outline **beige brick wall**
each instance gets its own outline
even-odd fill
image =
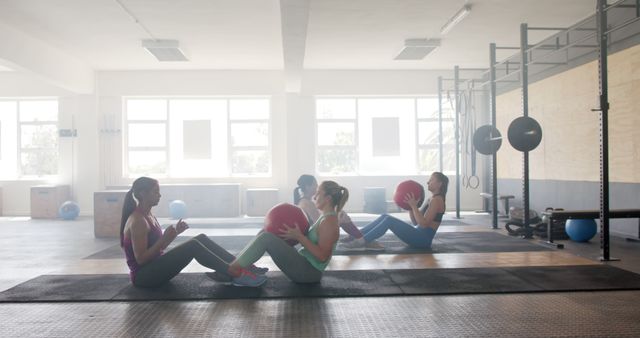
[[[599,131],[599,113],[590,110],[598,107],[598,70],[597,61],[588,63],[529,85],[529,116],[537,120],[543,128],[543,138],[540,146],[530,153],[530,179],[599,181],[600,170],[599,159],[600,136]],[[610,181],[640,183],[640,45],[609,55],[609,149]],[[517,89],[499,96],[496,101],[497,121],[498,128],[505,137],[502,148],[498,151],[498,174],[500,178],[522,178],[522,153],[515,150],[505,141],[509,123],[515,118],[522,115],[521,90]]]

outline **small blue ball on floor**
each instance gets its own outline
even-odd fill
[[[76,202],[72,201],[64,201],[66,202],[62,203],[58,210],[58,213],[61,218],[65,220],[73,220],[78,217],[80,211],[79,206]]]
[[[570,239],[576,242],[586,242],[593,238],[597,232],[597,225],[594,219],[568,219],[565,224],[565,230]]]
[[[170,217],[173,219],[179,219],[186,218],[187,212],[187,207],[185,202],[181,200],[172,200],[169,205],[169,209]]]

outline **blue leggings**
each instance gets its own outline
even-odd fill
[[[383,214],[375,220],[361,229],[366,242],[370,242],[381,237],[389,230],[390,230],[399,238],[410,246],[420,248],[430,248],[431,244],[436,232],[432,227],[416,227],[387,214]]]

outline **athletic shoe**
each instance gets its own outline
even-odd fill
[[[338,241],[341,243],[348,243],[354,241],[356,238],[350,235],[345,237],[344,237]]]
[[[367,243],[366,242],[365,248],[366,250],[379,251],[384,251],[385,249],[385,247],[377,241],[375,240],[372,241]]]
[[[219,271],[214,271],[212,272],[205,272],[205,275],[212,280],[219,283],[230,285],[233,279],[232,277],[226,274],[218,272]]]
[[[364,238],[360,238],[354,239],[350,241],[346,242],[339,243],[338,248],[343,250],[356,251],[361,251],[365,250],[366,243],[365,242]]]
[[[265,275],[269,270],[269,268],[267,267],[260,267],[253,265],[252,265],[247,269],[251,272],[258,275]]]
[[[265,283],[268,278],[264,275],[257,275],[245,269],[242,269],[239,277],[234,277],[232,280],[232,285],[236,286],[247,287],[258,287]]]

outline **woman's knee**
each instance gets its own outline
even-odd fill
[[[258,240],[269,241],[283,240],[281,238],[274,234],[266,231],[261,232],[263,233],[258,234]]]
[[[207,235],[203,233],[201,233],[196,236],[193,238],[200,241],[201,240],[209,239]]]

